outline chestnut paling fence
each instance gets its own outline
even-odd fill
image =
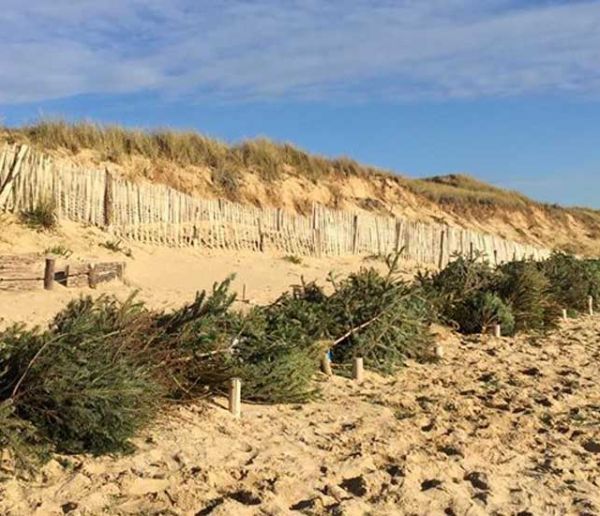
[[[309,217],[273,208],[261,208],[220,200],[205,200],[188,195],[167,186],[121,179],[104,170],[94,170],[66,163],[60,163],[26,145],[5,145],[0,151],[0,210],[18,213],[35,208],[42,200],[51,200],[55,205],[59,217],[101,227],[120,237],[157,245],[236,249],[263,251],[271,249],[290,254],[320,256],[325,255],[384,254],[400,251],[403,258],[426,264],[445,265],[453,255],[480,251],[498,263],[525,257],[539,259],[550,255],[550,250],[507,240],[497,236],[440,224],[425,223],[399,218],[331,210],[315,204]]]

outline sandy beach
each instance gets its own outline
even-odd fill
[[[362,385],[341,377],[322,378],[322,398],[306,405],[265,406],[244,404],[239,421],[227,412],[225,400],[219,398],[194,405],[173,408],[134,441],[138,448],[131,456],[94,458],[85,456],[55,457],[33,481],[11,478],[0,485],[0,513],[9,515],[38,514],[183,514],[187,515],[382,514],[536,514],[597,514],[600,509],[600,388],[597,382],[597,365],[600,354],[600,320],[596,317],[567,322],[556,334],[541,338],[461,338],[442,328],[437,338],[446,355],[440,364],[423,365],[411,363],[393,378],[368,373]]]

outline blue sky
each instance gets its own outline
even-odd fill
[[[436,0],[102,0],[1,0],[0,25],[9,29],[0,33],[0,115],[4,124],[17,125],[47,115],[148,127],[192,128],[228,141],[261,135],[294,142],[305,149],[328,155],[349,155],[361,161],[414,176],[466,172],[501,186],[516,188],[540,200],[600,207],[600,1]]]

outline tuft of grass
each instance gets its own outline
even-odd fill
[[[116,239],[114,240],[108,240],[104,242],[99,244],[100,246],[105,248],[113,252],[118,253],[123,253],[126,257],[133,258],[133,253],[132,249],[123,245],[123,241],[120,239]]]
[[[44,254],[48,255],[48,254],[52,255],[61,256],[66,258],[70,257],[73,253],[71,249],[67,247],[63,244],[59,244],[45,249]]]
[[[53,200],[44,198],[42,198],[35,207],[21,212],[21,221],[31,228],[40,231],[52,231],[56,229],[58,225],[58,220],[56,210],[56,206]]]
[[[423,196],[437,204],[443,205],[452,208],[464,210],[486,207],[491,208],[502,208],[514,210],[526,209],[537,204],[518,192],[501,189],[480,181],[468,175],[462,174],[452,174],[444,176],[436,176],[429,178],[405,181],[404,185],[414,193]]]
[[[302,260],[300,257],[293,255],[286,255],[281,259],[290,263],[298,265],[302,264]]]
[[[223,194],[227,198],[232,201],[237,201],[240,197],[240,190],[242,183],[242,175],[238,170],[229,168],[227,169],[216,169],[212,171],[211,178],[213,183]]]

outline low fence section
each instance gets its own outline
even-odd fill
[[[53,259],[38,253],[28,253],[30,254],[0,255],[0,291],[13,291],[34,290],[46,288],[52,288],[52,284],[59,284],[65,287],[84,287],[89,286],[93,288],[99,284],[123,278],[125,267],[125,262],[101,262],[97,263],[76,261],[58,257]],[[49,261],[52,265],[52,270],[48,269]]]

